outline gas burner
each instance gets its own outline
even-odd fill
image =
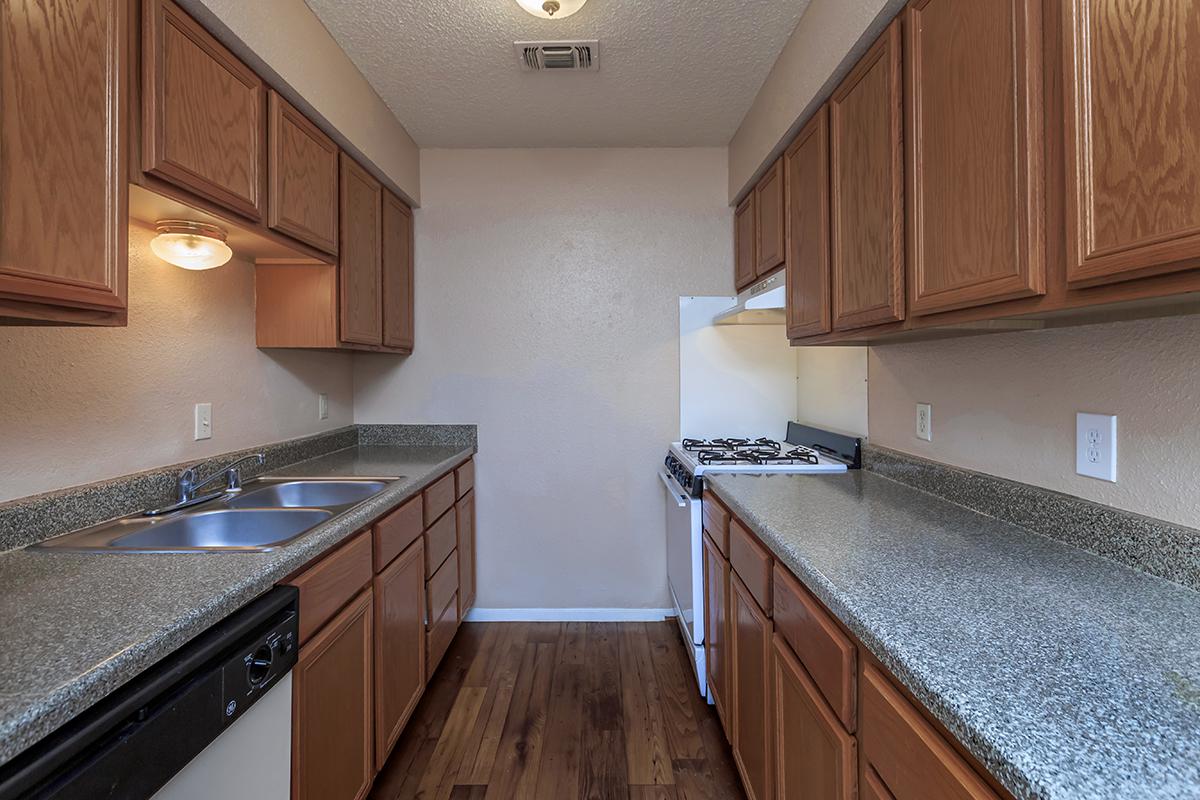
[[[783,447],[778,441],[763,437],[754,440],[738,437],[730,437],[707,440],[703,439],[683,439],[681,447],[690,452],[700,452],[714,453],[718,452],[739,453],[747,451],[779,453]]]

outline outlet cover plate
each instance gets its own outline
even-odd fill
[[[930,403],[917,403],[916,408],[916,423],[915,432],[917,438],[926,441],[931,441],[932,437],[932,408]]]
[[[327,393],[318,393],[318,418],[323,421],[329,417],[329,406]]]
[[[1076,421],[1076,472],[1081,475],[1111,482],[1116,482],[1116,451],[1117,419],[1116,415],[1105,415],[1079,412]]]

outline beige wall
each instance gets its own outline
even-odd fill
[[[253,266],[239,259],[212,271],[190,272],[166,265],[149,253],[150,230],[130,227],[129,324],[125,329],[0,327],[0,501],[342,426],[353,421],[352,364],[349,354],[272,351],[269,355],[254,347]],[[193,405],[199,401],[213,403],[213,439],[193,442]],[[330,418],[318,421],[316,393],[329,393]]]
[[[415,205],[420,203],[419,155],[416,143],[303,0],[179,0],[184,7],[216,31],[222,40],[259,72],[271,71],[295,92],[290,98],[311,114],[315,112],[345,138],[341,145],[372,165]],[[228,40],[231,33],[240,43]]]
[[[731,214],[726,202],[726,165],[724,149],[428,150],[422,152],[423,207],[416,214],[416,353],[405,361],[355,356],[356,422],[478,422],[478,605],[482,608],[667,608],[670,603],[665,581],[664,492],[655,475],[666,445],[678,432],[678,299],[680,295],[731,293]]]
[[[1195,367],[1200,345],[1200,317],[1191,316],[1034,332],[988,335],[936,342],[872,347],[869,367],[870,437],[873,443],[944,462],[1076,495],[1112,506],[1193,527],[1200,527],[1200,492],[1197,488],[1200,442],[1200,373]],[[1118,414],[1118,483],[1112,484],[1074,474],[1075,413],[1079,411]],[[913,434],[916,402],[932,402],[933,442],[918,441]]]
[[[800,120],[817,101],[823,100],[903,4],[904,0],[812,0],[808,6],[761,88],[729,145],[729,199],[733,201],[756,175],[768,158],[781,152],[798,129]]]

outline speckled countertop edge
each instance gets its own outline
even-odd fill
[[[922,670],[910,662],[901,627],[882,635],[855,608],[856,600],[838,586],[798,550],[798,543],[762,520],[756,509],[740,501],[735,485],[722,486],[722,478],[735,480],[739,476],[714,474],[706,484],[814,594],[927,709],[931,712],[1000,783],[1018,798],[1088,798],[1095,795],[1068,789],[1057,770],[1064,765],[1043,760],[1032,741],[1024,738],[1019,744],[1001,744],[993,735],[976,728],[957,703],[961,699],[942,694],[935,676],[931,684]],[[1200,797],[1200,783],[1194,783],[1195,765],[1189,768],[1192,780],[1177,776],[1157,790],[1151,787],[1137,793],[1138,797]],[[1157,586],[1170,586],[1157,576],[1127,572],[1131,579],[1155,592]],[[916,497],[925,496],[924,492],[886,477],[872,474],[873,479],[905,489]],[[987,520],[986,525],[1022,530],[1008,522],[993,520],[964,507],[965,512]],[[1071,763],[1067,775],[1095,774],[1081,771],[1081,764]],[[1104,563],[1103,559],[1079,550],[1078,558]],[[1166,762],[1160,762],[1153,770],[1162,778]],[[1109,774],[1129,780],[1119,766]],[[1014,654],[1012,666],[1020,670],[1023,661]],[[1131,570],[1125,566],[1100,567],[1104,569]],[[1172,591],[1193,595],[1190,589],[1179,588]],[[1024,530],[1023,534],[1039,540],[1039,535]],[[1180,780],[1186,788],[1179,794]],[[1103,796],[1127,796],[1107,793]]]
[[[279,581],[421,491],[435,479],[473,455],[477,450],[474,445],[439,447],[449,453],[418,475],[409,475],[389,485],[384,491],[319,525],[285,547],[264,553],[212,554],[168,554],[146,558],[141,554],[84,554],[93,559],[140,559],[126,563],[128,567],[145,566],[150,572],[158,565],[168,571],[173,564],[195,566],[188,559],[205,559],[205,565],[222,574],[215,579],[218,588],[185,612],[162,622],[155,633],[124,649],[79,675],[32,699],[13,693],[0,692],[0,765],[6,762],[88,708],[186,642],[275,585]],[[56,552],[20,550],[2,555],[12,558],[49,559],[71,557]],[[304,461],[279,472],[304,471]],[[11,561],[0,561],[0,584],[6,568]]]

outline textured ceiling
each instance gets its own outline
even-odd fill
[[[696,146],[728,143],[809,0],[590,0],[582,10],[567,19],[543,20],[530,16],[512,0],[306,0],[421,147]],[[519,69],[513,41],[599,39],[599,72],[537,74]]]

